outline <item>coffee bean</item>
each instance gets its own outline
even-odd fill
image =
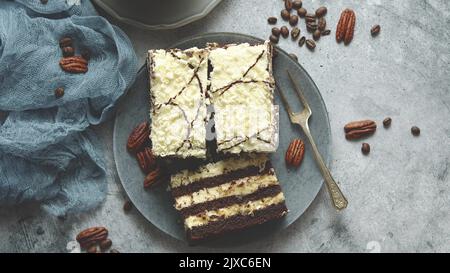
[[[310,17],[305,17],[306,24],[307,23],[315,23],[316,22],[316,18]]]
[[[310,32],[314,32],[317,28],[318,27],[316,23],[307,23],[306,26],[307,26],[307,30]]]
[[[316,42],[317,41],[319,40],[321,35],[321,31],[318,29],[314,31],[313,34],[313,38]]]
[[[325,30],[326,26],[326,22],[325,18],[321,17],[318,21],[318,29],[321,31]]]
[[[112,241],[110,239],[106,239],[102,241],[99,244],[101,250],[105,250],[111,247],[112,245]]]
[[[376,25],[372,27],[371,30],[371,35],[373,36],[377,36],[379,33],[381,29],[380,25]]]
[[[296,61],[298,61],[298,58],[295,54],[291,53],[288,55]]]
[[[411,129],[411,133],[415,136],[419,136],[420,134],[420,128],[416,126],[413,126]]]
[[[81,56],[86,60],[89,61],[91,56],[90,51],[86,49],[85,49],[81,52]]]
[[[277,23],[277,18],[275,17],[269,17],[267,20],[269,24],[273,24],[272,25]]]
[[[364,155],[366,155],[370,153],[370,145],[367,143],[362,143],[362,145],[361,150]]]
[[[272,54],[272,58],[276,58],[278,55],[278,50],[275,49],[277,48],[274,48]]]
[[[315,14],[317,17],[321,17],[325,16],[327,12],[327,8],[323,6],[321,7],[320,7],[316,10]]]
[[[46,4],[48,3],[48,0],[40,0],[41,3],[45,5]]]
[[[282,19],[286,21],[290,19],[290,12],[287,10],[285,9],[281,11],[281,15]]]
[[[300,0],[297,0],[293,1],[293,8],[296,9],[300,9],[302,6],[302,1]]]
[[[123,210],[126,212],[129,212],[133,207],[133,205],[131,201],[127,200],[124,204],[123,206]]]
[[[286,26],[282,26],[280,30],[281,35],[283,38],[287,38],[289,34],[289,30]]]
[[[276,27],[273,27],[271,31],[272,34],[278,37],[280,36],[280,29]]]
[[[331,31],[332,30],[327,29],[329,30],[325,30],[321,32],[321,36],[325,36],[330,35]]]
[[[62,48],[63,56],[65,57],[69,57],[74,56],[75,51],[74,51],[73,47],[67,46],[68,47],[64,47]]]
[[[298,27],[294,27],[291,31],[291,36],[293,40],[296,40],[299,36],[301,31],[300,30]]]
[[[285,4],[285,9],[289,11],[291,11],[293,7],[293,5],[292,0],[284,0]]]
[[[297,11],[298,15],[303,18],[307,14],[307,10],[304,8],[299,8]]]
[[[383,120],[383,124],[385,128],[390,127],[392,120],[390,117],[388,117]]]
[[[97,253],[97,246],[95,245],[90,246],[87,250],[87,253]]]
[[[59,87],[55,89],[54,94],[56,98],[59,98],[63,96],[64,94],[64,88],[60,87]]]
[[[308,49],[313,50],[315,49],[316,45],[314,41],[309,39],[307,40],[306,41],[306,45]]]
[[[270,35],[269,39],[273,44],[277,44],[279,41],[279,40],[278,36],[272,35]]]
[[[315,21],[316,17],[315,14],[306,14],[305,17],[305,19],[314,19]]]
[[[293,26],[297,25],[298,21],[298,16],[296,15],[291,15],[289,21],[290,25]]]
[[[306,40],[306,37],[304,36],[302,36],[299,41],[298,44],[301,48],[304,44]]]
[[[65,37],[63,38],[59,41],[59,44],[61,48],[62,48],[70,46],[72,46],[72,39],[69,37]]]

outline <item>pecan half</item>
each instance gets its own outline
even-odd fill
[[[81,248],[85,249],[97,243],[106,239],[108,235],[108,230],[104,227],[92,227],[82,231],[77,235],[76,239],[79,244],[80,244]]]
[[[148,188],[159,183],[160,182],[165,179],[165,177],[164,173],[159,166],[156,166],[153,170],[148,173],[144,180],[144,188]]]
[[[301,163],[303,159],[305,150],[305,146],[303,141],[299,139],[294,139],[290,144],[286,152],[285,156],[285,160],[287,165],[291,165],[296,167],[300,166]]]
[[[356,19],[356,16],[354,11],[350,9],[345,9],[341,14],[336,30],[336,41],[339,43],[343,41],[346,45],[350,43],[351,42],[353,38]]]
[[[376,121],[368,120],[360,120],[362,121],[357,121],[351,122],[345,125],[344,128],[346,139],[356,139],[372,134],[376,131],[377,126],[375,122]]]
[[[136,127],[135,127],[131,133],[128,138],[127,145],[127,149],[131,152],[135,152],[139,150],[142,146],[148,139],[150,134],[150,131],[148,122],[142,122]]]
[[[156,158],[152,152],[151,148],[147,147],[142,151],[137,153],[136,156],[137,159],[140,167],[143,172],[147,174],[156,164]]]
[[[62,69],[67,72],[72,73],[86,73],[88,70],[88,62],[83,57],[79,56],[74,56],[70,57],[65,57],[61,59],[59,63]]]

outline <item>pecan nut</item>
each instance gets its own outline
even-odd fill
[[[108,230],[104,227],[92,227],[82,231],[77,235],[76,239],[77,241],[83,249],[89,248],[91,246],[106,239],[108,235]]]
[[[353,10],[349,9],[345,9],[341,14],[336,30],[336,41],[339,43],[343,41],[347,45],[352,41],[354,33],[356,18],[355,12]]]
[[[160,167],[158,166],[156,166],[153,170],[148,173],[144,180],[144,188],[148,188],[159,183],[160,182],[165,179],[165,177],[164,173]]]
[[[70,57],[65,57],[61,59],[59,63],[62,69],[67,72],[72,73],[86,73],[88,70],[88,62],[83,57],[79,56],[74,56]]]
[[[140,167],[143,172],[147,174],[156,164],[156,158],[153,153],[151,149],[152,148],[147,147],[145,149],[140,152],[137,153],[136,156],[137,159]]]
[[[127,145],[127,149],[132,152],[135,152],[139,150],[148,139],[149,135],[150,135],[150,131],[148,122],[142,122],[136,127],[135,127],[131,133],[128,138]]]
[[[377,126],[375,122],[376,121],[368,120],[360,120],[362,121],[357,121],[351,122],[345,125],[344,128],[346,139],[350,140],[352,139],[356,139],[372,134],[376,131]]]
[[[303,141],[299,139],[294,139],[290,144],[286,152],[285,156],[285,160],[287,165],[291,165],[296,167],[300,166],[301,163],[303,159],[305,151],[305,146]]]

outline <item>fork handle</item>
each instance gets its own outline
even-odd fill
[[[308,127],[307,124],[301,126],[311,145],[316,163],[317,163],[326,183],[327,188],[333,203],[334,207],[339,211],[347,207],[348,203],[347,199],[345,197],[341,191],[339,187],[333,178],[328,168],[324,162],[322,156],[321,156],[312,136],[309,129],[309,125]]]

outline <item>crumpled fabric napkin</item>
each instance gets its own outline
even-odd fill
[[[0,206],[8,206],[28,202],[37,202],[46,210],[55,215],[83,212],[99,205],[105,198],[107,189],[105,166],[101,149],[102,145],[88,127],[92,124],[99,124],[111,115],[115,103],[133,82],[138,69],[137,57],[129,40],[122,31],[97,15],[91,3],[86,0],[52,0],[45,4],[38,0],[27,0],[8,1],[0,0]],[[62,55],[58,42],[64,36],[73,37],[76,54],[85,49],[90,50],[89,71],[84,74],[71,74],[63,71],[59,66],[59,61]],[[55,98],[54,90],[62,86],[66,91],[62,98]]]

